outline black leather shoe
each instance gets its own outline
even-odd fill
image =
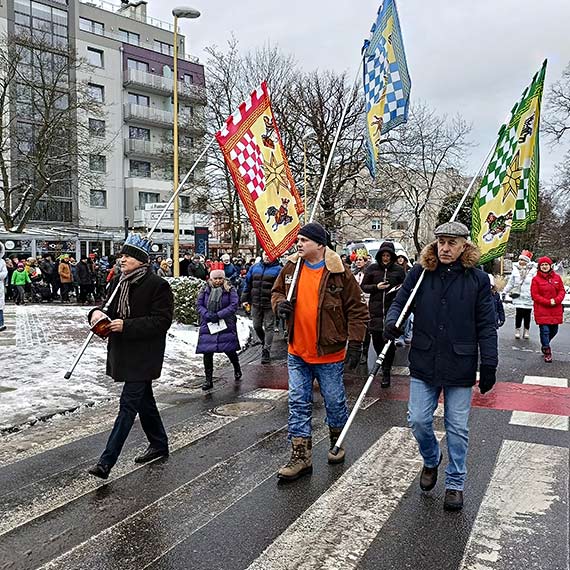
[[[262,364],[266,364],[270,363],[271,359],[270,358],[270,353],[269,349],[264,349],[266,348],[262,349],[261,362]]]
[[[158,458],[163,457],[168,457],[169,453],[168,449],[159,449],[149,446],[145,452],[134,459],[135,463],[146,463]]]
[[[444,504],[444,510],[451,511],[460,511],[463,507],[463,491],[459,490],[446,489],[445,493]]]
[[[241,369],[239,370],[234,372],[234,378],[235,382],[241,382],[242,377],[242,373]]]
[[[440,454],[440,459],[437,466],[433,467],[427,467],[424,465],[421,472],[420,483],[420,487],[422,491],[428,491],[432,490],[435,486],[437,482],[439,465],[441,464],[443,456],[444,455]]]
[[[99,478],[103,479],[107,479],[109,476],[111,468],[109,465],[102,464],[98,464],[88,469],[88,473]]]
[[[201,389],[205,391],[209,390],[213,388],[213,382],[212,378],[206,378],[204,382],[201,387]]]
[[[391,380],[390,371],[383,371],[383,377],[381,383],[381,387],[384,388],[389,388],[391,384]]]

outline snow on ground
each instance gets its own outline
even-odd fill
[[[7,311],[16,311],[16,346],[0,348],[2,371],[0,375],[0,427],[2,431],[84,405],[93,405],[107,400],[120,392],[122,384],[115,383],[105,375],[106,342],[96,337],[91,342],[70,379],[65,381],[64,376],[89,332],[86,319],[89,309],[85,307],[44,305],[8,306]],[[189,386],[198,376],[203,376],[202,356],[195,354],[198,333],[195,327],[174,323],[168,333],[165,360],[161,379],[154,384],[157,397],[166,392],[173,392]],[[251,320],[238,316],[238,333],[243,348],[250,337]],[[217,355],[217,361],[228,359],[223,355]]]

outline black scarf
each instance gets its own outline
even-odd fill
[[[216,313],[220,310],[221,300],[223,292],[223,286],[215,287],[211,286],[210,293],[208,300],[208,311]]]
[[[138,282],[146,275],[149,268],[148,265],[144,265],[128,274],[121,273],[117,287],[118,286],[120,288],[117,306],[117,314],[123,319],[128,318],[130,315],[129,294],[131,285]]]

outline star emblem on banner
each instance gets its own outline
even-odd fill
[[[518,151],[510,165],[507,168],[504,180],[502,185],[503,189],[503,195],[502,202],[505,203],[511,193],[516,201],[521,181],[523,173],[523,170],[520,164],[520,151]]]
[[[277,193],[279,196],[281,188],[282,189],[289,191],[289,184],[284,165],[284,161],[278,162],[274,153],[271,153],[269,161],[265,160],[264,163],[264,167],[266,183],[266,188],[274,186]]]

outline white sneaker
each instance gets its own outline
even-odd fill
[[[520,329],[516,329],[515,332],[515,339],[519,339],[521,338]]]
[[[523,337],[524,339],[528,339],[530,338],[529,331],[530,330],[526,329],[525,328]]]

